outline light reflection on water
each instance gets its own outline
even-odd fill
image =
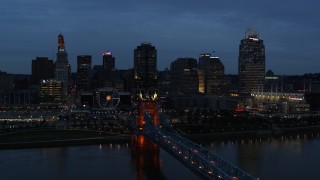
[[[320,153],[320,142],[319,133],[313,134],[305,134],[282,136],[274,138],[233,139],[204,143],[202,144],[223,157],[224,158],[232,162],[256,177],[261,177],[259,178],[268,180],[293,179],[319,179],[320,175],[319,167]]]
[[[0,150],[0,170],[1,180],[12,179],[28,179],[39,180],[46,179],[50,180],[63,179],[113,179],[131,179],[138,180],[142,179],[146,180],[151,179],[161,180],[168,179],[185,179],[187,180],[198,179],[198,177],[188,170],[180,163],[163,150],[160,150],[160,155],[158,158],[146,153],[133,154],[131,146],[128,142],[127,144],[103,144],[87,146],[62,147],[52,148],[27,149],[13,150]],[[141,163],[143,163],[147,166],[142,167]],[[155,162],[159,164],[149,164]],[[153,160],[158,159],[158,162]]]
[[[12,179],[29,179],[31,176],[33,180],[42,179],[80,179],[135,179],[133,180],[148,179],[182,179],[186,180],[190,179],[198,179],[198,177],[188,170],[179,162],[166,152],[160,149],[160,157],[150,155],[148,152],[142,153],[134,153],[130,143],[125,144],[102,144],[87,146],[82,146],[51,148],[28,149],[14,150],[0,150],[0,170],[1,180]],[[304,134],[284,136],[280,136],[276,138],[231,139],[222,141],[212,141],[201,144],[207,147],[226,159],[232,162],[256,177],[266,180],[291,179],[319,179],[320,175],[318,168],[318,162],[320,159],[320,142],[319,133],[314,134]]]

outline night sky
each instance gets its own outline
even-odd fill
[[[251,0],[230,0],[224,1],[202,0],[76,0],[2,0],[0,7],[0,33],[0,70],[10,73],[31,73],[31,60],[37,57],[45,56],[55,60],[55,54],[57,50],[57,38],[59,33],[64,34],[69,60],[74,72],[76,68],[76,55],[93,55],[93,65],[102,64],[101,52],[111,50],[116,58],[116,69],[127,69],[133,67],[133,49],[142,42],[151,42],[158,50],[158,69],[162,70],[166,67],[170,67],[170,63],[178,57],[191,57],[198,58],[199,53],[215,51],[215,55],[219,57],[225,66],[226,74],[237,74],[239,44],[247,28],[254,27],[259,31],[266,47],[266,70],[271,69],[277,74],[299,74],[319,72],[320,62],[320,0],[292,0],[288,1],[272,0],[255,1]]]

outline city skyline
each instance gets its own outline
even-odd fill
[[[200,3],[189,1],[168,1],[154,2],[144,1],[132,2],[124,0],[119,2],[106,2],[97,0],[88,2],[84,1],[71,1],[67,2],[59,1],[41,1],[35,0],[26,2],[19,0],[4,2],[0,9],[0,23],[5,24],[1,31],[4,35],[0,47],[0,70],[10,73],[31,73],[31,60],[37,57],[48,57],[56,62],[56,37],[61,32],[65,37],[69,60],[74,73],[76,68],[76,57],[85,53],[93,56],[93,65],[102,65],[102,59],[101,52],[106,51],[112,51],[116,59],[116,69],[123,69],[133,68],[133,50],[140,43],[146,41],[156,46],[158,50],[158,70],[162,70],[178,57],[189,57],[196,58],[202,53],[210,53],[214,50],[225,66],[226,74],[237,74],[237,63],[239,52],[239,43],[248,27],[256,27],[265,43],[266,49],[266,70],[271,69],[277,74],[294,74],[317,73],[319,65],[318,60],[319,54],[317,47],[318,32],[320,28],[317,20],[320,15],[318,10],[320,3],[308,1],[302,7],[299,1],[285,2],[278,2],[276,7],[272,1],[261,2],[253,4],[248,0],[237,2],[218,2],[204,1]]]

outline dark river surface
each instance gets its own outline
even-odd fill
[[[154,153],[146,152],[138,153],[132,149],[130,144],[102,144],[100,145],[77,146],[50,148],[8,150],[0,150],[0,180],[23,179],[43,180],[82,179],[135,179],[139,180],[156,179],[178,179],[189,180],[200,179],[178,161],[162,149]],[[202,144],[228,160],[232,162],[256,177],[267,180],[294,179],[320,180],[320,141],[319,134],[302,135],[286,136],[276,138],[254,139],[243,139],[219,141],[206,143]]]

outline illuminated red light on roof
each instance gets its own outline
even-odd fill
[[[234,111],[237,112],[244,112],[244,110],[240,108],[238,108]]]

